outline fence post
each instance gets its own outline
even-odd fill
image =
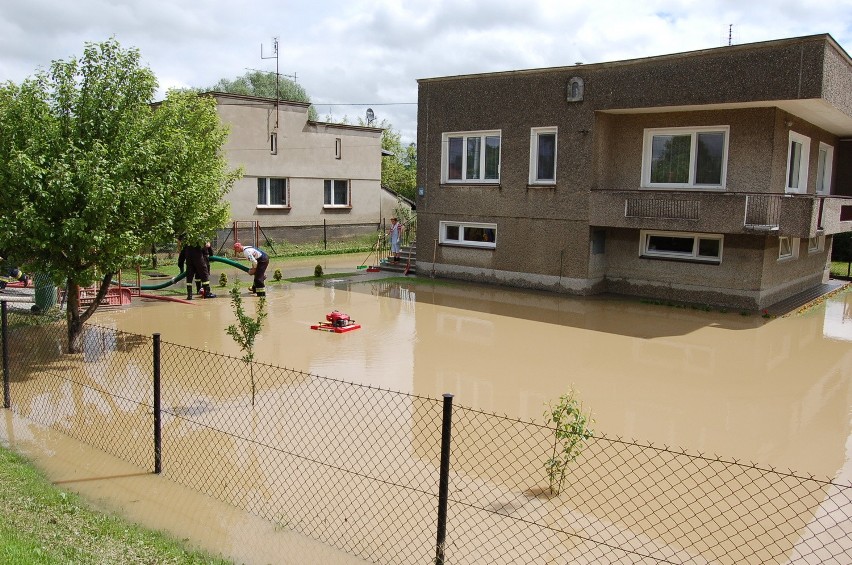
[[[3,378],[4,402],[4,409],[10,409],[10,391],[9,368],[8,330],[7,313],[7,302],[3,300],[0,304],[0,330],[2,333],[2,356]]]
[[[324,217],[323,222],[323,231],[324,249],[327,249],[327,221]]]
[[[441,447],[439,493],[438,510],[438,516],[435,565],[444,565],[444,553],[445,545],[449,474],[452,413],[452,394],[443,394],[443,415]]]
[[[160,366],[160,333],[153,333],[153,370],[154,404],[153,408],[154,414],[154,440],[155,474],[160,474],[162,470],[161,455],[162,446],[161,437],[161,425]]]

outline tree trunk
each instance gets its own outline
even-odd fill
[[[84,324],[96,310],[98,306],[106,295],[111,282],[113,273],[108,273],[102,280],[97,294],[92,303],[87,307],[85,311],[81,312],[79,296],[80,292],[80,285],[73,279],[69,278],[66,285],[67,299],[67,304],[66,315],[68,335],[68,353],[78,353],[82,352],[82,333]]]

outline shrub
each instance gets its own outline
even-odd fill
[[[321,265],[317,264],[314,271],[314,276],[318,278],[323,276],[323,270]]]
[[[561,395],[556,404],[548,404],[548,409],[545,413],[546,425],[554,425],[554,443],[551,457],[547,461],[545,465],[548,474],[550,490],[552,494],[558,495],[562,489],[566,476],[568,465],[578,457],[585,446],[586,442],[594,433],[590,426],[593,422],[591,411],[584,413],[582,404],[577,397],[576,391],[571,387],[568,394]]]
[[[281,281],[283,277],[282,273],[280,269],[276,269],[274,272],[273,276],[273,280],[277,281]]]

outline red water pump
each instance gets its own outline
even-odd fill
[[[331,323],[332,327],[344,327],[354,322],[350,318],[347,314],[335,310],[330,313],[326,315],[326,320]]]

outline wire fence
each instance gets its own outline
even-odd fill
[[[568,480],[559,495],[551,493],[545,463],[554,448],[554,430],[548,426],[455,406],[446,425],[447,400],[394,392],[229,357],[98,326],[85,326],[81,353],[67,354],[65,324],[33,325],[29,315],[4,311],[2,332],[6,408],[152,471],[161,463],[162,475],[264,518],[375,563],[649,563],[852,563],[852,485],[618,438],[594,436],[569,470]],[[442,434],[451,442],[442,459]],[[448,490],[442,501],[442,468]],[[161,385],[155,394],[155,373]]]

